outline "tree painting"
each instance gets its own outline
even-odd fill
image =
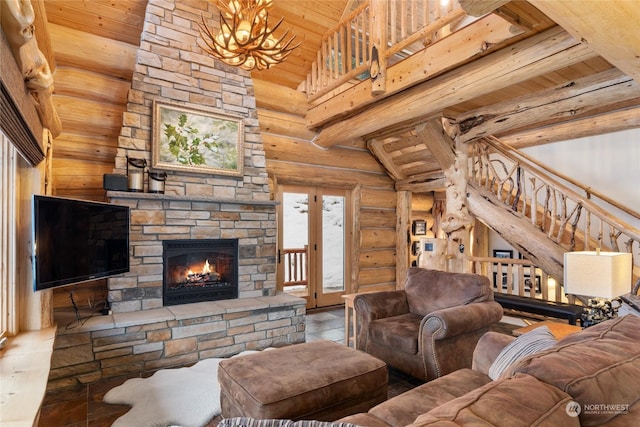
[[[241,173],[242,166],[239,162],[239,155],[242,144],[242,123],[240,119],[230,118],[175,106],[158,105],[157,118],[159,123],[154,130],[158,134],[154,141],[154,149],[158,154],[156,167],[164,167],[168,169],[187,169],[191,171],[233,174]]]

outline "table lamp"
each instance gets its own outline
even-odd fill
[[[588,297],[596,297],[589,300],[588,306],[582,316],[582,326],[586,327],[617,316],[617,307],[613,305],[611,300],[630,291],[632,276],[632,253],[606,252],[598,251],[565,252],[564,256],[564,285],[566,293]]]

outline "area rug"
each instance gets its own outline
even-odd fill
[[[221,414],[220,399],[220,389],[217,379],[218,364],[223,358],[213,358],[200,361],[190,367],[159,370],[148,378],[135,378],[125,381],[122,385],[115,387],[106,393],[103,399],[104,403],[131,405],[131,409],[112,424],[113,427],[155,427],[166,426],[199,427],[203,426],[215,416]],[[257,352],[255,351],[245,351],[234,357]]]

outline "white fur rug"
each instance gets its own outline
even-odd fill
[[[215,416],[221,414],[220,399],[220,390],[217,378],[218,365],[222,358],[212,358],[200,361],[190,367],[160,370],[147,378],[133,378],[107,392],[102,400],[106,403],[131,405],[132,409],[112,423],[112,427],[154,427],[167,426],[198,427],[203,426]],[[254,351],[244,351],[237,356],[256,352]]]

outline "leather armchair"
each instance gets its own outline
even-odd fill
[[[357,295],[353,301],[357,319],[356,347],[384,361],[390,366],[424,381],[428,381],[462,368],[471,368],[474,349],[479,338],[503,317],[502,306],[493,300],[493,292],[488,278],[474,274],[452,273],[411,267],[403,290],[377,292]]]

